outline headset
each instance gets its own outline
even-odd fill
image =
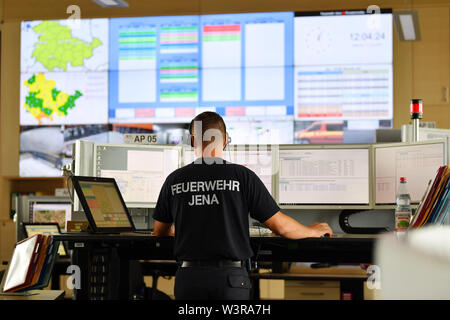
[[[194,149],[194,135],[192,131],[193,129],[194,119],[190,122],[189,129],[189,134],[188,139],[190,140],[190,144]],[[226,135],[227,135],[227,140],[225,145],[223,149],[224,151],[228,145],[231,144],[231,138],[227,131],[226,132],[226,127],[225,123],[224,123]]]

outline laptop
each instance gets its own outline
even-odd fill
[[[89,177],[81,176],[72,176],[73,185],[87,218],[90,228],[89,232],[108,234],[124,234],[128,233],[139,234],[136,230],[133,222],[116,182],[114,178]]]
[[[50,235],[60,235],[61,233],[58,223],[23,223],[23,231],[26,238],[34,236],[35,234]],[[60,258],[68,257],[68,252],[64,242],[61,242],[58,249],[58,253]]]

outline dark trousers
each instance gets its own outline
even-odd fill
[[[181,268],[177,269],[175,281],[174,292],[176,300],[249,300],[250,294],[250,282],[248,272],[243,268],[237,268],[233,267],[223,268],[199,267],[189,267]]]

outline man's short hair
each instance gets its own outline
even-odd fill
[[[190,134],[194,134],[195,130],[194,127],[196,122],[201,122],[202,130],[202,138],[206,131],[210,129],[216,129],[221,132],[223,137],[226,137],[226,126],[224,121],[222,117],[218,114],[211,111],[207,111],[197,115],[191,122],[190,127]],[[205,143],[209,145],[209,142]]]

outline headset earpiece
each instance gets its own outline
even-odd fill
[[[226,138],[226,143],[223,149],[224,151],[228,145],[231,144],[231,138],[228,133],[229,132],[226,132],[227,140]]]
[[[193,123],[194,120],[193,119],[190,123],[189,128],[189,138],[191,147],[194,148],[194,143],[192,131]]]

